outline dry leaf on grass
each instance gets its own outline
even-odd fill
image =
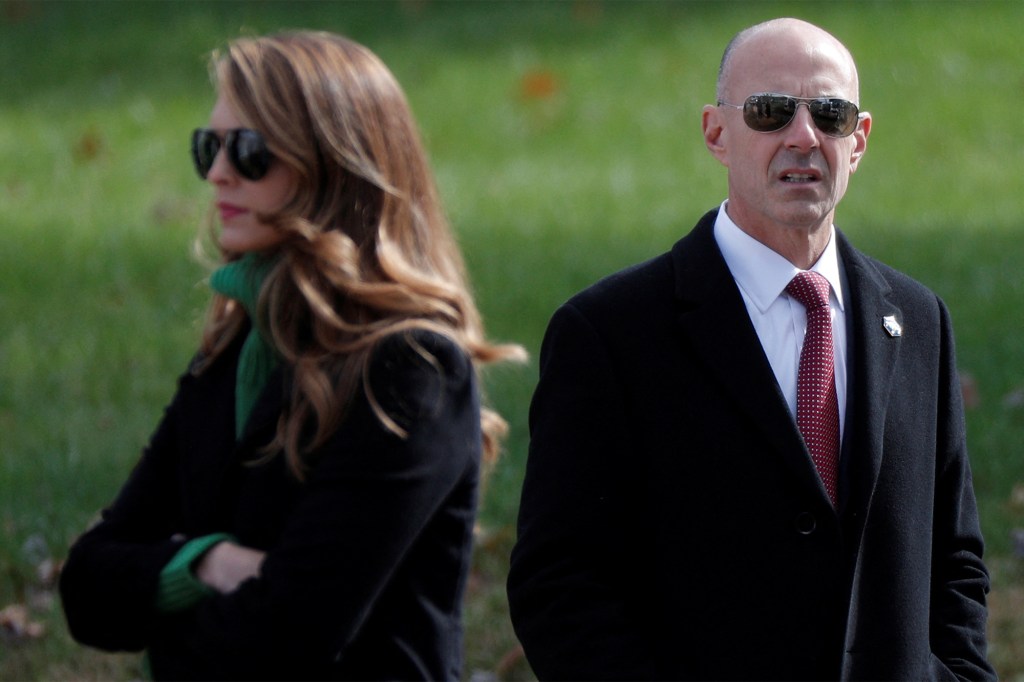
[[[1024,482],[1014,484],[1011,492],[1010,501],[1010,506],[1016,510],[1024,510]]]
[[[0,611],[0,635],[6,640],[16,642],[42,638],[45,634],[45,625],[30,619],[28,608],[22,604],[11,604]]]
[[[552,72],[544,70],[537,70],[529,72],[522,76],[520,83],[520,92],[522,97],[527,100],[544,100],[550,98],[559,93],[561,89],[561,85],[558,79]]]
[[[1016,528],[1011,531],[1012,553],[1013,551],[1014,556],[1024,558],[1024,529]]]

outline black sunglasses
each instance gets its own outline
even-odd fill
[[[857,105],[845,99],[828,97],[814,98],[804,98],[772,93],[761,93],[749,96],[742,105],[733,104],[719,100],[717,105],[743,109],[743,120],[749,128],[758,132],[772,132],[782,129],[792,121],[800,104],[806,104],[816,127],[827,135],[834,137],[847,137],[856,130],[860,117],[860,113]]]
[[[256,181],[265,176],[273,158],[262,135],[255,130],[242,128],[227,130],[222,139],[216,131],[204,127],[193,130],[191,142],[191,152],[196,171],[201,178],[206,179],[222,146],[226,149],[229,160],[236,171],[247,180]]]

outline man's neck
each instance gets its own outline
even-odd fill
[[[825,220],[817,224],[808,226],[788,225],[764,225],[754,224],[746,225],[738,221],[726,204],[726,211],[739,229],[785,258],[795,266],[803,270],[809,270],[818,260],[830,242],[832,231],[831,215]]]

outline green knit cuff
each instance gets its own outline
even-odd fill
[[[215,590],[198,580],[192,571],[192,565],[217,543],[224,541],[235,541],[234,537],[225,533],[217,533],[196,538],[186,542],[160,573],[155,605],[159,613],[172,613],[182,611],[192,607],[206,597],[215,593]]]

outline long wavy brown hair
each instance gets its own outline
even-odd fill
[[[289,165],[299,180],[292,200],[275,214],[259,216],[262,221],[289,235],[279,248],[281,256],[263,284],[259,301],[277,351],[294,372],[292,395],[267,452],[284,451],[292,471],[301,478],[307,466],[306,457],[337,430],[356,391],[364,390],[381,423],[400,436],[406,434],[373,399],[366,376],[374,347],[387,335],[415,329],[433,330],[454,340],[479,368],[483,363],[525,357],[520,346],[489,344],[466,280],[462,259],[443,211],[423,146],[405,95],[388,68],[367,48],[340,36],[318,32],[292,32],[263,37],[238,39],[212,57],[211,68],[218,91],[228,100],[244,126],[260,131],[277,162]],[[229,298],[214,295],[203,334],[204,370],[246,326],[246,312]],[[481,412],[485,463],[494,461],[507,426],[498,414],[484,407]],[[221,253],[226,262],[238,254]]]

